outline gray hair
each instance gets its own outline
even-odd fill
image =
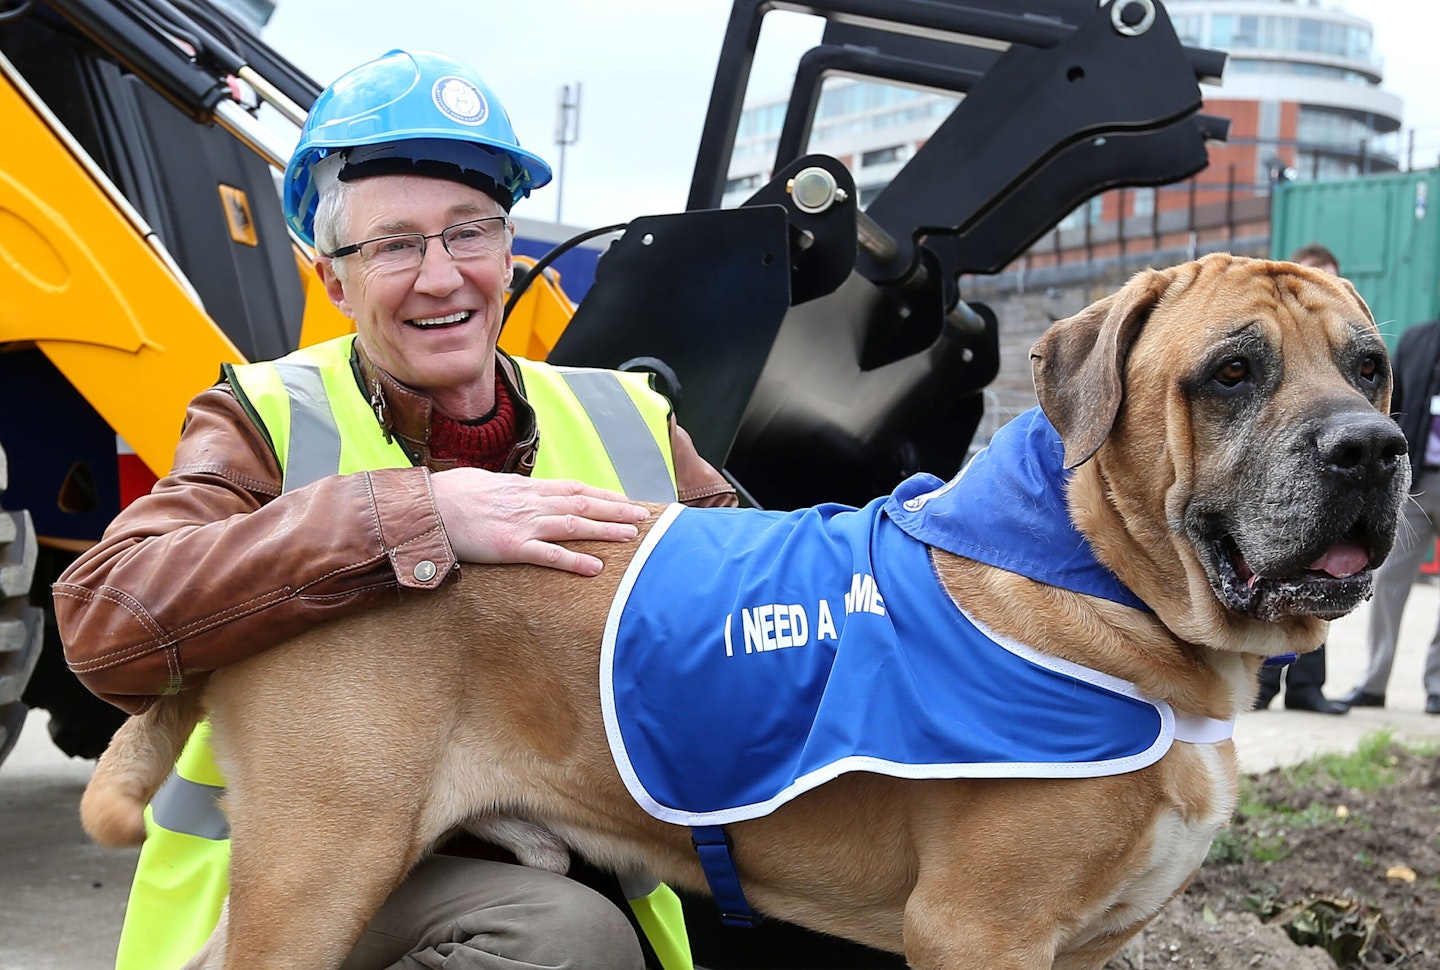
[[[327,254],[344,244],[342,240],[347,228],[346,224],[349,207],[345,201],[352,183],[336,180],[330,181],[320,192],[313,222],[314,237],[317,251],[322,254]]]

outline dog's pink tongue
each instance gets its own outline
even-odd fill
[[[1368,554],[1358,546],[1347,544],[1338,544],[1328,549],[1325,553],[1309,566],[1311,570],[1322,571],[1338,578],[1348,577],[1364,570],[1368,564]]]

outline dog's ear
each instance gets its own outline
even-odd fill
[[[1100,300],[1075,315],[1054,323],[1031,348],[1032,371],[1039,404],[1065,445],[1064,466],[1071,469],[1091,458],[1109,434],[1124,394],[1123,375],[1126,357],[1144,322],[1173,280],[1172,272],[1145,270],[1131,278],[1119,292]]]

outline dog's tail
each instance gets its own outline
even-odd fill
[[[143,713],[127,720],[112,738],[83,794],[80,805],[82,826],[91,839],[102,846],[119,847],[138,845],[145,839],[143,810],[167,776],[203,712],[199,691],[193,690],[160,699]]]

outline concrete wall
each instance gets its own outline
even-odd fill
[[[1029,347],[1053,322],[1074,314],[1096,300],[1117,290],[1132,274],[1148,266],[1162,267],[1176,264],[1209,252],[1228,251],[1243,255],[1266,257],[1268,246],[1267,236],[1256,236],[1225,243],[1199,244],[1178,249],[1143,252],[1028,270],[1018,269],[992,276],[961,278],[962,298],[989,306],[997,315],[1000,344],[1000,371],[985,393],[986,415],[977,433],[975,445],[980,447],[1000,425],[1036,404],[1029,359]]]

